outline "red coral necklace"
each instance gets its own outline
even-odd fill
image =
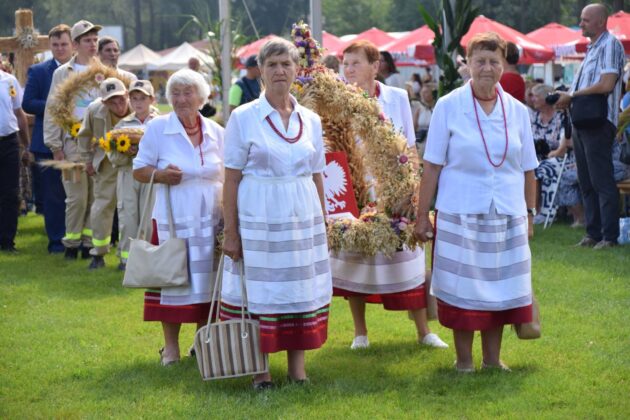
[[[473,98],[473,102],[475,113],[477,123],[479,131],[481,135],[486,155],[489,162],[493,167],[498,168],[502,166],[506,159],[508,148],[509,141],[508,134],[506,116],[504,105],[502,96],[495,87],[495,93],[498,97],[501,104],[504,125],[505,135],[505,147],[503,155],[501,160],[497,165],[493,162],[490,156],[488,148],[482,128],[480,122],[477,107],[476,100],[474,99],[488,101],[493,99],[478,98],[475,94],[474,90],[471,85],[471,90]]]
[[[270,118],[268,115],[265,119],[275,133],[284,140],[289,143],[292,144],[296,142],[301,138],[303,131],[303,123],[301,117],[299,113],[297,113],[298,118],[299,122],[299,129],[298,133],[295,137],[291,138],[289,138],[283,135],[274,124]]]

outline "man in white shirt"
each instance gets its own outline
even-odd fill
[[[14,240],[16,236],[19,210],[19,187],[20,153],[22,154],[22,159],[28,161],[28,128],[26,116],[21,107],[23,91],[16,78],[0,69],[0,251],[8,253],[16,253]],[[21,140],[21,146],[18,140],[18,134]]]
[[[61,127],[55,123],[49,111],[55,106],[54,94],[58,86],[72,74],[86,70],[96,55],[98,43],[98,31],[103,28],[84,19],[74,24],[71,30],[71,36],[76,55],[67,63],[57,68],[54,73],[44,117],[44,143],[52,152],[55,160],[66,160],[74,162],[80,162],[76,138],[74,138]],[[92,233],[89,224],[89,213],[91,204],[93,200],[92,181],[83,171],[77,181],[68,179],[63,181],[66,198],[65,220],[66,232],[62,242],[66,248],[65,253],[66,259],[77,259],[78,251],[82,246],[82,258],[90,258],[89,251],[92,246],[91,239]],[[100,96],[98,88],[80,95],[75,103],[74,116],[81,121],[89,103]]]

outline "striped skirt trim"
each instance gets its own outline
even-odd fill
[[[261,349],[263,353],[272,353],[287,350],[310,350],[320,348],[327,339],[329,306],[325,305],[319,309],[309,312],[285,314],[251,314],[252,319],[258,320],[260,325],[260,331]],[[241,318],[241,307],[221,302],[219,316],[221,320],[237,320]]]
[[[532,305],[500,311],[489,311],[464,309],[449,305],[438,298],[438,318],[441,325],[454,330],[477,331],[481,331],[496,328],[504,325],[511,324],[527,323],[532,321]]]
[[[394,311],[423,309],[427,307],[426,298],[426,289],[424,283],[416,288],[400,292],[385,294],[364,294],[343,289],[337,288],[333,288],[333,296],[346,298],[351,297],[365,297],[365,303],[382,304],[384,309]]]

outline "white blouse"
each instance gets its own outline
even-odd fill
[[[509,141],[507,155],[504,163],[498,169],[491,165],[486,155],[474,109],[471,84],[467,83],[444,97],[439,99],[433,111],[423,160],[443,166],[439,179],[436,208],[445,212],[459,214],[487,214],[493,201],[499,214],[518,216],[526,216],[526,206],[524,194],[524,172],[533,170],[538,166],[527,107],[504,92],[499,84],[496,84],[504,104]],[[501,162],[505,148],[505,130],[501,100],[497,100],[496,105],[490,115],[486,114],[477,102],[477,111],[490,156],[495,165]]]
[[[403,136],[407,139],[407,143],[409,147],[415,147],[415,133],[410,103],[407,92],[405,90],[390,86],[377,82],[379,84],[380,94],[378,98],[378,102],[387,118],[390,119],[397,131],[401,131]]]
[[[235,109],[230,116],[226,129],[225,167],[242,171],[243,175],[251,175],[262,177],[306,176],[324,171],[325,159],[320,116],[298,104],[295,98],[291,97],[294,108],[289,120],[288,128],[286,131],[280,115],[268,102],[263,91],[258,99]],[[267,116],[280,133],[288,138],[295,138],[299,133],[301,117],[303,127],[301,139],[291,144],[280,137],[266,120]]]
[[[133,162],[133,170],[149,166],[163,170],[170,164],[177,166],[183,173],[182,182],[170,188],[174,217],[177,223],[194,224],[199,218],[199,210],[204,206],[215,222],[219,221],[221,213],[221,194],[223,182],[223,165],[224,129],[212,120],[201,117],[203,140],[200,146],[194,147],[187,136],[184,128],[174,112],[167,115],[157,117],[147,123],[145,132],[139,145],[139,151]],[[157,184],[156,202],[153,215],[159,223],[168,223],[164,184]]]

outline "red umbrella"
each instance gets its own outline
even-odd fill
[[[432,43],[434,39],[434,32],[426,25],[412,31],[403,37],[381,47],[380,49],[395,54],[405,55],[411,57],[428,61],[432,61],[434,58],[434,52]]]
[[[519,46],[522,52],[522,55],[519,63],[523,64],[542,63],[546,62],[554,58],[554,54],[553,50],[532,40],[526,35],[519,32],[514,29],[485,17],[481,15],[474,20],[467,34],[462,38],[461,45],[465,48],[469,40],[475,35],[482,32],[495,32],[506,41],[512,42]]]
[[[240,62],[244,63],[247,58],[252,55],[258,54],[260,50],[265,43],[271,39],[275,38],[277,36],[272,34],[246,45],[242,46],[236,51],[236,55]]]
[[[589,43],[588,38],[583,37],[580,32],[557,23],[553,22],[527,34],[529,38],[555,51],[556,56],[574,55],[576,53],[584,53]]]
[[[630,13],[626,13],[622,11],[619,11],[608,18],[607,25],[607,29],[615,36],[620,40],[624,48],[626,54],[630,56]]]
[[[354,38],[348,41],[342,45],[338,52],[339,53],[354,41],[362,40],[366,40],[371,42],[377,46],[375,47],[380,47],[393,41],[397,39],[396,38],[381,30],[374,27],[359,34]]]
[[[322,34],[323,40],[323,48],[327,49],[326,54],[331,54],[336,55],[340,51],[339,49],[345,42],[336,36],[325,31],[324,30]]]

